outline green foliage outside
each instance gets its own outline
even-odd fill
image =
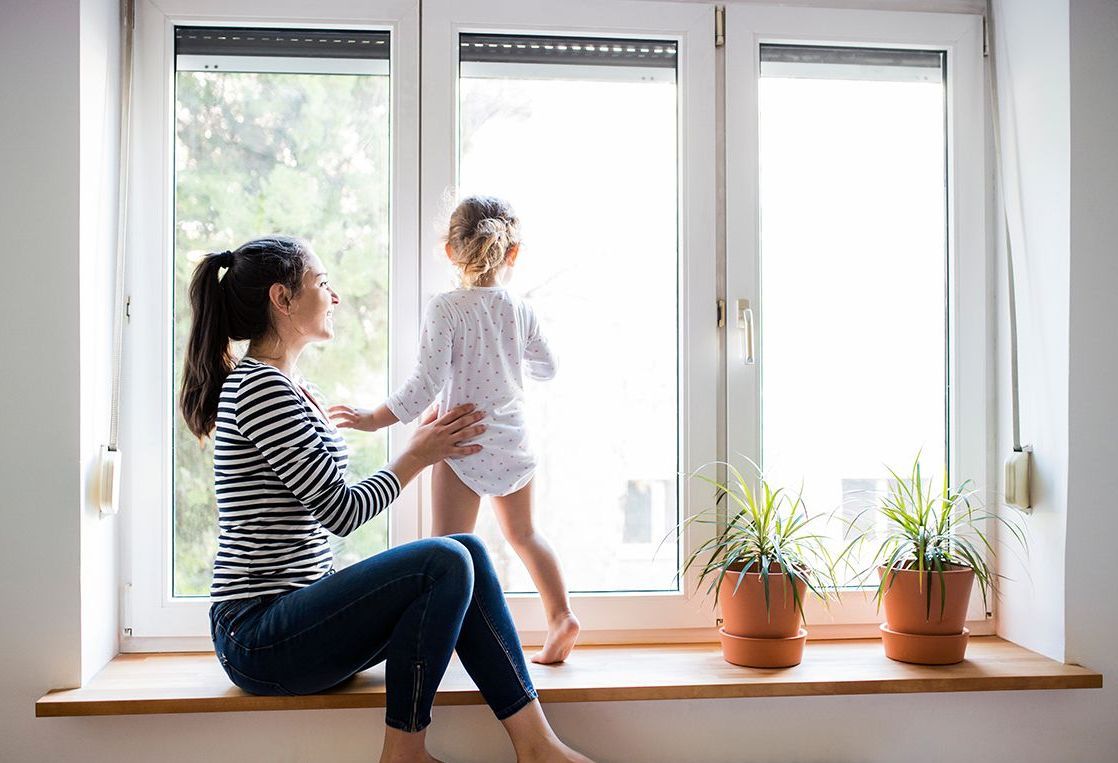
[[[180,72],[176,77],[174,316],[174,380],[177,393],[190,318],[187,288],[198,254],[234,248],[254,237],[275,233],[305,237],[328,269],[330,282],[342,299],[334,320],[336,336],[332,342],[310,347],[299,363],[302,374],[332,402],[379,403],[387,393],[389,253],[389,89],[387,76],[313,75]],[[180,596],[207,595],[217,543],[217,513],[213,491],[212,446],[200,447],[176,411],[174,442],[174,594]],[[335,539],[336,565],[345,566],[387,548],[387,523],[383,514],[346,539]],[[346,433],[350,451],[349,479],[353,482],[371,474],[387,460],[386,434]]]

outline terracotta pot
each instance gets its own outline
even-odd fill
[[[798,665],[802,660],[807,631],[801,627],[796,635],[788,638],[748,638],[727,633],[725,627],[719,630],[724,660],[736,665],[759,668],[784,668]]]
[[[727,572],[719,587],[719,604],[722,613],[724,630],[730,635],[753,639],[796,638],[801,629],[802,619],[793,594],[793,587],[789,577],[782,573],[769,573],[769,607],[766,608],[765,595],[760,573],[741,573]],[[804,599],[806,584],[801,580],[797,580],[795,586],[800,602]],[[739,577],[744,577],[735,595]]]
[[[954,567],[943,572],[941,581],[940,573],[903,569],[889,570],[883,598],[887,625],[892,631],[912,634],[935,635],[960,635],[963,631],[971,592],[974,580],[974,570],[963,567]],[[878,571],[882,579],[888,573],[883,566]],[[927,597],[930,588],[931,594],[930,610]],[[946,604],[943,597],[944,589],[946,593]]]

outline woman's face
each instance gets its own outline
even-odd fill
[[[290,321],[298,333],[310,341],[324,341],[334,337],[333,317],[334,308],[340,301],[338,295],[330,287],[325,269],[319,258],[312,252],[307,257],[307,268],[303,275],[301,288],[291,301]]]

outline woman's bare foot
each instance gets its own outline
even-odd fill
[[[384,751],[381,756],[380,763],[443,763],[443,761],[432,756],[425,750],[408,752],[397,750],[391,753]]]
[[[591,759],[572,749],[556,739],[556,744],[540,751],[517,756],[517,763],[594,763]]]
[[[531,658],[532,662],[540,664],[553,664],[563,662],[570,654],[574,646],[580,631],[580,623],[573,613],[568,612],[563,616],[550,624],[548,633],[543,648]]]
[[[432,756],[424,750],[415,756],[402,757],[397,754],[387,758],[383,753],[379,763],[445,763],[442,761]]]
[[[517,763],[594,763],[591,759],[570,748],[557,737],[547,721],[538,700],[533,700],[511,716],[502,721],[510,737],[516,754]]]
[[[410,733],[391,727],[386,727],[384,744],[379,763],[443,763],[426,752],[425,739],[426,731]]]

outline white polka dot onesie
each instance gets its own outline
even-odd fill
[[[555,375],[555,360],[530,306],[501,287],[475,287],[442,293],[431,300],[422,327],[417,367],[409,378],[385,403],[402,423],[415,419],[438,397],[440,415],[458,404],[472,403],[486,413],[486,431],[473,442],[484,446],[479,453],[446,461],[466,486],[480,495],[505,496],[520,489],[531,480],[537,463],[526,432],[523,398],[524,376],[545,381]]]

